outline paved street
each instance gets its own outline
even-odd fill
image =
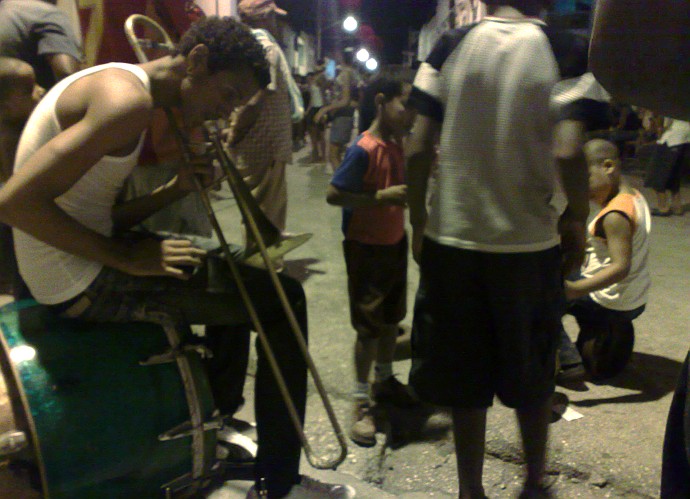
[[[651,265],[653,286],[647,311],[635,321],[636,341],[634,358],[624,373],[606,385],[587,384],[579,390],[558,389],[558,399],[583,417],[569,422],[556,416],[551,428],[549,469],[558,497],[658,497],[661,450],[665,421],[677,373],[690,344],[688,294],[690,287],[690,212],[683,217],[653,219]],[[300,164],[303,150],[288,169],[289,196],[288,229],[292,232],[314,232],[313,240],[287,256],[286,272],[302,281],[308,298],[311,351],[344,430],[347,426],[353,381],[352,362],[353,331],[349,323],[345,270],[341,251],[340,210],[325,203],[325,190],[330,177],[323,172],[323,166]],[[302,472],[325,480],[353,484],[362,498],[399,498],[457,497],[455,460],[447,413],[430,409],[382,416],[377,446],[366,449],[349,443],[348,457],[336,472],[316,471],[305,460]],[[513,413],[497,403],[490,412],[487,438],[486,491],[490,498],[516,497],[522,479],[519,437]],[[306,430],[317,454],[333,452],[336,446],[316,391],[310,386]],[[214,205],[231,241],[239,242],[238,215],[232,199],[217,199]],[[243,498],[249,482],[233,482],[212,494],[213,499]],[[247,382],[247,405],[242,411],[243,419],[252,419],[253,362]],[[416,265],[410,262],[408,299],[411,307],[418,278]],[[394,368],[401,380],[406,381],[410,360],[399,360]],[[569,334],[574,335],[573,321],[565,321]],[[639,187],[640,177],[630,177],[631,183]],[[409,313],[404,324],[409,325],[412,317]],[[222,191],[219,197],[230,197]]]
[[[684,217],[653,218],[651,266],[653,285],[647,310],[635,321],[636,341],[634,357],[624,372],[606,385],[587,384],[577,391],[559,388],[557,398],[584,417],[573,421],[557,420],[551,426],[549,470],[559,497],[658,497],[662,443],[666,417],[675,381],[690,343],[688,293],[690,286],[690,211]],[[303,150],[289,168],[288,231],[315,233],[312,240],[287,258],[287,272],[303,281],[308,300],[311,351],[344,428],[349,418],[349,394],[353,385],[352,358],[353,329],[349,326],[345,271],[341,250],[340,210],[325,203],[325,193],[330,177],[323,173],[323,166],[300,164]],[[376,448],[364,449],[350,442],[347,460],[333,473],[318,473],[304,462],[304,473],[334,481],[346,481],[358,487],[360,496],[368,498],[401,497],[405,498],[458,497],[455,460],[448,416],[442,412],[420,411],[391,418],[392,422],[383,421]],[[521,483],[520,442],[513,413],[497,403],[489,414],[485,483],[487,495],[493,498],[516,497]],[[328,423],[315,389],[310,389],[306,429],[316,451],[334,449],[335,438],[328,435]],[[228,228],[237,221],[231,201],[216,203]],[[411,307],[418,278],[417,265],[410,261],[408,301]],[[241,497],[242,483],[227,487],[215,497]],[[395,372],[405,382],[407,378],[409,359],[395,363]],[[638,176],[629,177],[629,182],[650,197]],[[574,322],[566,319],[566,330],[574,336]],[[250,417],[251,406],[242,411]],[[404,322],[410,325],[410,313]]]

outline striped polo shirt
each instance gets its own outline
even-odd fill
[[[552,151],[553,128],[557,119],[590,120],[603,109],[597,99],[585,99],[576,90],[578,85],[567,85],[568,93],[556,102],[554,90],[561,80],[582,78],[587,69],[587,41],[572,34],[553,31],[538,19],[528,18],[518,20],[488,17],[478,23],[449,31],[443,36],[416,75],[410,101],[420,113],[442,123],[441,131],[437,191],[433,196],[425,235],[441,244],[483,252],[509,253],[541,251],[560,244],[556,226],[560,210],[554,198],[558,183]]]

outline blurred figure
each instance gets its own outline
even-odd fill
[[[665,118],[662,133],[656,144],[649,162],[645,186],[654,189],[656,196],[656,207],[652,209],[652,215],[662,217],[670,216],[672,214],[682,216],[684,211],[681,195],[681,178],[684,164],[690,153],[690,122],[669,118]]]
[[[353,52],[341,52],[336,55],[336,60],[339,64],[338,73],[334,83],[334,95],[330,103],[322,107],[316,114],[314,118],[315,122],[325,124],[330,122],[328,163],[333,170],[337,169],[343,159],[344,152],[352,137],[358,89],[358,82],[352,67]]]
[[[314,163],[326,161],[325,153],[326,147],[324,134],[325,128],[322,122],[317,122],[315,119],[316,115],[325,104],[325,91],[327,86],[327,82],[324,74],[323,65],[319,65],[314,72],[307,74],[307,80],[309,88],[310,100],[307,108],[305,120],[310,140],[311,146],[310,162]]]
[[[0,188],[12,175],[15,156],[19,140],[24,126],[35,106],[45,93],[44,89],[37,85],[32,67],[27,63],[18,59],[6,57],[0,57]],[[27,294],[26,289],[18,272],[14,252],[12,232],[10,227],[0,222],[0,294],[11,294],[17,299]]]
[[[38,85],[48,90],[59,80],[79,70],[82,58],[81,41],[76,39],[73,28],[67,16],[50,2],[38,0],[1,0],[0,5],[0,55],[20,59],[31,65],[34,70]]]
[[[290,69],[280,46],[274,37],[278,32],[276,16],[288,14],[270,0],[239,0],[238,8],[242,21],[252,27],[254,35],[264,48],[270,69],[271,83],[259,92],[244,106],[236,111],[231,119],[230,132],[228,139],[229,147],[237,167],[258,203],[270,221],[281,231],[285,231],[287,214],[286,164],[292,163],[292,122],[290,85],[294,85]]]

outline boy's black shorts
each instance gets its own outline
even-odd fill
[[[396,325],[406,316],[407,280],[407,238],[403,237],[399,243],[392,245],[372,245],[349,240],[343,241],[343,246],[348,277],[348,286],[351,322],[359,337],[368,338],[378,338],[386,326]]]
[[[483,408],[491,406],[495,393],[505,405],[514,408],[530,407],[546,400],[554,391],[555,358],[561,324],[563,291],[560,269],[560,251],[557,247],[540,252],[514,254],[486,253],[443,246],[425,237],[423,244],[420,285],[415,306],[412,343],[415,368],[410,377],[410,382],[422,399],[435,404],[459,408]]]

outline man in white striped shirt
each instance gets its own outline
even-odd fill
[[[542,0],[488,0],[489,16],[479,23],[447,32],[418,71],[410,100],[420,113],[407,148],[408,190],[415,259],[420,262],[421,278],[415,309],[414,368],[409,381],[423,400],[452,407],[461,498],[483,498],[482,471],[487,409],[495,396],[518,413],[527,464],[527,477],[521,497],[549,497],[543,482],[555,358],[562,308],[562,266],[576,268],[583,259],[585,224],[588,213],[587,171],[582,152],[586,117],[598,110],[598,102],[575,95],[555,105],[554,88],[561,79],[581,77],[587,70],[587,41],[549,29],[538,17],[550,3]],[[438,185],[427,216],[426,203],[427,180],[434,156],[435,137],[439,137]],[[562,215],[556,200],[559,173],[569,206]]]

